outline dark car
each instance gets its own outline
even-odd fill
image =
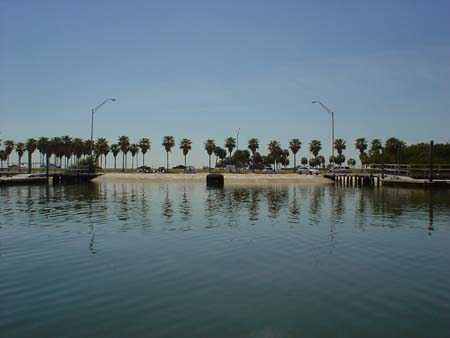
[[[153,173],[154,171],[151,167],[147,166],[141,166],[137,168],[137,172],[140,173]]]
[[[166,173],[167,171],[168,170],[164,167],[160,167],[156,170],[161,173]]]
[[[187,168],[183,165],[176,165],[178,166],[174,166],[173,169],[183,169]]]

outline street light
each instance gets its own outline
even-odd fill
[[[239,150],[238,146],[239,148],[239,138],[240,128],[238,128],[236,132],[237,132],[237,137],[236,146],[236,150]]]
[[[322,102],[316,100],[311,102],[314,104],[317,103],[322,106],[322,108],[330,114],[332,118],[332,156],[334,161],[334,112],[329,108],[322,103]]]
[[[91,118],[91,136],[90,153],[92,157],[93,145],[93,136],[94,118],[94,113],[98,111],[101,107],[109,101],[111,101],[113,102],[117,100],[114,98],[109,98],[105,100],[100,104],[91,110],[92,115]]]

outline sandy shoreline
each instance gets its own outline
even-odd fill
[[[240,184],[265,184],[269,183],[306,184],[312,184],[316,185],[333,183],[331,181],[321,176],[309,175],[287,174],[252,174],[254,173],[242,174],[224,173],[225,184],[235,183]],[[170,174],[152,173],[106,173],[94,179],[94,182],[150,182],[206,182],[207,173],[186,174],[180,173]]]

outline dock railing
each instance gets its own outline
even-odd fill
[[[446,180],[450,179],[450,164],[433,164],[432,166],[425,164],[372,164],[366,166],[368,167],[360,170],[377,175],[381,175],[385,177],[406,177],[420,179],[442,179]]]
[[[92,168],[91,166],[83,165],[72,165],[67,167],[63,167],[51,164],[47,167],[45,164],[38,162],[32,163],[31,170],[27,163],[19,165],[15,163],[11,164],[7,167],[0,168],[0,176],[13,176],[19,174],[25,174],[42,175],[46,174],[50,175],[57,174],[81,174],[98,173],[102,172],[102,168]]]

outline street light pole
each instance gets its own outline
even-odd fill
[[[94,113],[98,111],[101,107],[109,101],[111,101],[113,102],[117,100],[113,98],[109,98],[105,100],[100,104],[91,110],[91,137],[90,150],[90,154],[92,157],[93,149],[93,137],[94,119]]]
[[[322,108],[330,114],[332,118],[332,156],[334,160],[334,111],[333,111],[322,103],[322,102],[316,100],[311,102],[314,104],[317,103],[322,106]]]

